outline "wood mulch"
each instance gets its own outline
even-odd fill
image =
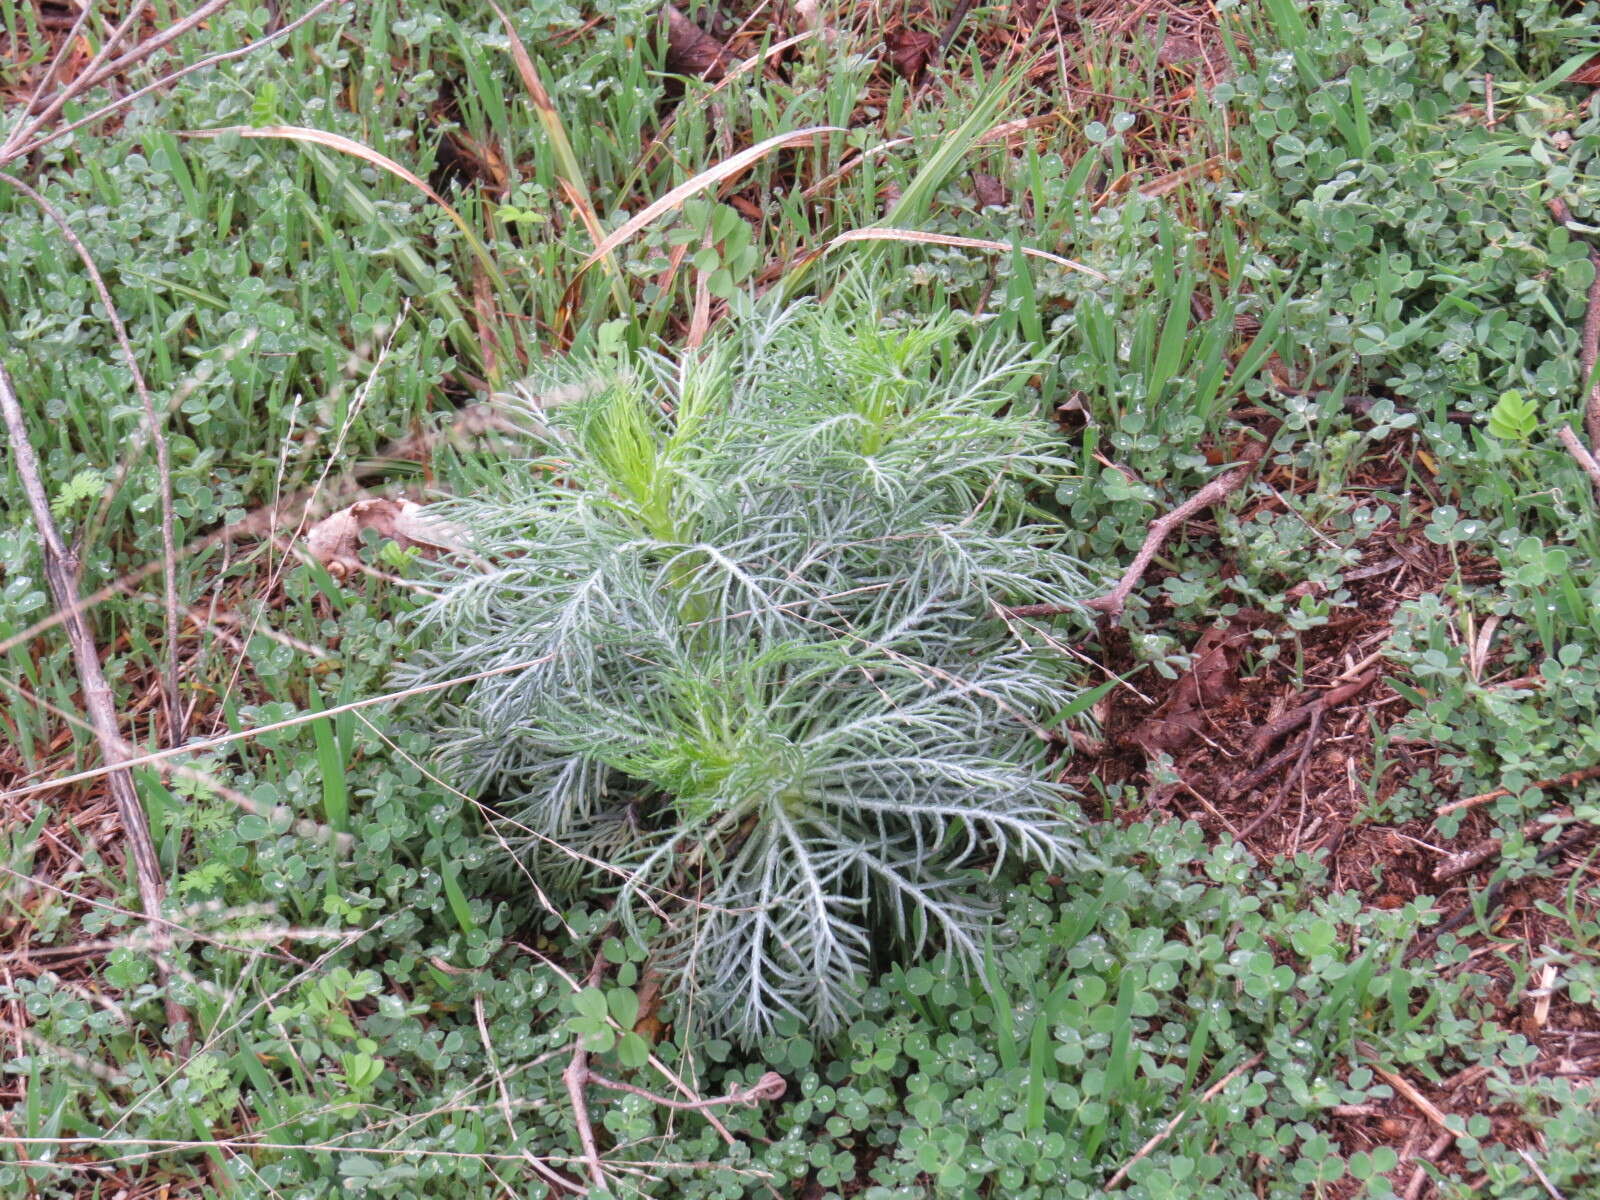
[[[1452,783],[1431,745],[1405,739],[1394,730],[1411,703],[1385,683],[1383,652],[1397,608],[1426,594],[1446,595],[1457,578],[1480,584],[1496,578],[1491,559],[1457,559],[1422,536],[1428,502],[1421,498],[1407,530],[1390,520],[1360,544],[1361,559],[1345,574],[1347,597],[1325,624],[1300,634],[1274,661],[1261,660],[1262,634],[1286,637],[1281,618],[1244,608],[1218,628],[1191,630],[1192,668],[1174,680],[1143,671],[1101,703],[1102,734],[1064,763],[1063,780],[1089,798],[1108,785],[1131,785],[1143,800],[1121,820],[1194,820],[1220,841],[1239,841],[1264,863],[1306,854],[1323,856],[1331,891],[1354,891],[1368,907],[1392,909],[1419,902],[1468,947],[1467,969],[1489,981],[1481,997],[1488,1018],[1528,1039],[1538,1056],[1522,1074],[1586,1081],[1600,1073],[1600,1012],[1527,978],[1528,964],[1571,938],[1571,923],[1550,913],[1574,904],[1586,920],[1595,920],[1596,854],[1582,830],[1546,854],[1545,873],[1494,890],[1489,914],[1480,924],[1473,913],[1499,860],[1491,852],[1474,868],[1439,881],[1434,873],[1447,860],[1475,849],[1481,854],[1495,827],[1485,808],[1470,809],[1453,838],[1442,837],[1431,816],[1393,820],[1388,803],[1397,791],[1427,780],[1441,803],[1453,798]],[[1439,1114],[1488,1115],[1494,1127],[1488,1138],[1514,1148],[1537,1148],[1537,1137],[1518,1109],[1490,1095],[1482,1068],[1439,1063],[1420,1066],[1403,1078],[1423,1101],[1406,1095],[1334,1112],[1330,1127],[1347,1153],[1387,1145],[1401,1154],[1393,1185],[1406,1200],[1423,1200],[1436,1193],[1420,1158],[1460,1175],[1461,1162],[1434,1119]],[[1430,472],[1407,438],[1397,438],[1365,465],[1352,490],[1398,493]],[[1519,683],[1488,654],[1475,663],[1485,687]],[[1124,639],[1112,631],[1107,638],[1110,671],[1133,667]],[[1413,966],[1425,961],[1436,940],[1429,935],[1408,951]],[[1185,536],[1203,540],[1215,530],[1194,522]],[[1294,480],[1268,478],[1282,496],[1293,490]],[[1327,1195],[1355,1195],[1347,1180]],[[1283,507],[1268,495],[1251,504]]]

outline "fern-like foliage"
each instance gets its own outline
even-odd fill
[[[716,1029],[748,1042],[786,1013],[825,1033],[848,1017],[878,948],[890,938],[907,954],[934,944],[981,963],[991,905],[983,884],[1010,859],[1059,864],[1072,850],[1071,826],[1042,771],[1037,722],[1071,698],[1058,655],[1003,619],[998,607],[1021,601],[1075,605],[1093,592],[1079,565],[1061,551],[1065,531],[1030,518],[1028,493],[1067,470],[1049,451],[1054,432],[1018,402],[1032,364],[1011,352],[959,355],[961,317],[900,327],[851,301],[771,311],[756,305],[719,343],[681,361],[641,359],[583,398],[542,416],[542,456],[502,467],[476,495],[449,503],[444,515],[471,532],[478,566],[450,569],[421,617],[407,682],[429,682],[516,666],[453,691],[429,713],[442,756],[461,785],[492,795],[507,839],[544,887],[559,893],[614,892],[621,920],[666,913],[665,959],[683,975],[681,992]]]

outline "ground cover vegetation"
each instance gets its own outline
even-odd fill
[[[0,401],[15,398],[0,483],[1,1189],[5,1195],[1042,1197],[1586,1197],[1600,1186],[1594,803],[1600,772],[1600,561],[1590,477],[1600,258],[1600,6],[1556,0],[752,5],[368,3],[0,4]]]

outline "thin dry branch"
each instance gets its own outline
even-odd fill
[[[510,1093],[498,1063],[486,1018],[481,994],[474,993],[474,1015],[489,1067],[499,1091],[502,1114],[509,1134],[514,1141],[518,1136]],[[529,1151],[524,1151],[525,1161],[542,1177],[559,1191],[581,1195],[585,1190],[581,1184],[555,1170]]]
[[[328,9],[347,0],[322,0],[317,5],[282,27],[248,44],[215,54],[178,69],[130,93],[120,96],[86,115],[43,132],[30,131],[28,141],[9,150],[0,148],[0,165],[31,155],[49,143],[130,105],[144,96],[168,86],[186,76],[227,61],[249,55],[260,48],[284,38],[301,26],[315,19]]]
[[[124,323],[96,263],[63,214],[32,186],[9,174],[0,172],[0,180],[29,198],[57,228],[81,260],[106,313],[144,412],[147,436],[154,447],[157,464],[165,625],[166,659],[162,688],[169,743],[177,746],[185,739],[185,715],[179,692],[179,602],[177,586],[177,554],[171,465],[167,441]],[[73,546],[73,559],[81,561],[82,545]],[[74,578],[72,592],[76,598],[78,580]]]
[[[1369,1066],[1427,1119],[1443,1133],[1453,1133],[1448,1123],[1448,1116],[1403,1076],[1380,1064],[1375,1050],[1364,1042],[1356,1041],[1355,1046]]]
[[[1104,1190],[1110,1193],[1124,1182],[1132,1168],[1167,1140],[1190,1114],[1188,1110],[1183,1110],[1169,1121],[1154,1135],[1143,1144],[1107,1181]],[[1231,1070],[1214,1084],[1201,1096],[1200,1103],[1206,1103],[1219,1094],[1231,1081],[1263,1060],[1265,1052],[1258,1052]]]
[[[1600,382],[1594,378],[1596,366],[1600,359],[1600,249],[1590,244],[1589,258],[1594,274],[1588,291],[1585,318],[1580,337],[1580,378],[1584,393],[1584,424],[1588,445],[1584,446],[1570,429],[1564,426],[1558,431],[1558,438],[1589,476],[1600,503],[1600,467],[1595,456],[1600,450]],[[1563,226],[1570,226],[1573,217],[1566,202],[1558,197],[1549,202],[1548,207],[1554,219]]]
[[[607,1183],[595,1136],[584,1089],[590,1080],[589,1057],[581,1035],[574,1038],[572,1056],[562,1075],[572,1106],[585,1161],[594,1187],[601,1192],[607,1191]],[[604,972],[605,958],[597,952],[585,983],[589,987],[596,987]]]
[[[1268,750],[1273,742],[1299,728],[1312,718],[1329,709],[1343,704],[1358,695],[1376,679],[1376,672],[1368,672],[1327,691],[1313,700],[1296,707],[1262,728],[1252,737],[1251,752],[1258,758]]]
[[[1320,705],[1313,708],[1309,720],[1309,727],[1298,751],[1295,766],[1272,799],[1255,818],[1240,831],[1239,838],[1244,839],[1252,835],[1277,813],[1287,801],[1296,783],[1302,776],[1311,754],[1319,740],[1325,707]]]
[[[84,694],[84,701],[109,773],[108,784],[116,806],[129,854],[133,860],[143,913],[155,923],[161,922],[165,886],[152,836],[129,771],[109,685],[88,623],[76,607],[77,566],[57,530],[41,479],[37,457],[29,439],[25,419],[4,365],[0,362],[0,407],[19,478],[41,538],[43,570],[57,608],[72,611],[64,623]],[[174,1025],[187,1022],[187,1016],[171,997],[167,1001],[168,1020]],[[168,940],[163,935],[153,948],[164,977],[167,972],[163,952]]]
[[[27,123],[29,115],[35,111],[58,72],[67,60],[83,29],[93,12],[93,4],[84,4],[73,24],[61,40],[56,52],[46,69],[40,75],[26,104],[19,112],[17,122],[0,146],[8,145]]]
[[[1472,870],[1498,855],[1503,847],[1503,839],[1499,837],[1490,837],[1464,850],[1451,855],[1437,864],[1433,872],[1433,878],[1437,881],[1448,880]],[[1561,809],[1535,818],[1521,826],[1521,832],[1524,838],[1536,837],[1552,826],[1570,821],[1572,817],[1571,809]]]
[[[142,16],[146,5],[146,0],[141,0],[131,5],[122,22],[107,37],[101,48],[78,75],[44,103],[44,108],[33,120],[29,120],[32,104],[20,114],[18,122],[0,149],[0,162],[10,162],[18,146],[30,139],[53,120],[70,100],[92,86],[91,78],[97,74],[110,56]]]
[[[1442,1133],[1432,1142],[1422,1154],[1414,1157],[1411,1161],[1415,1164],[1413,1173],[1404,1193],[1404,1200],[1419,1200],[1428,1178],[1428,1166],[1444,1152],[1455,1139],[1455,1135],[1450,1133]]]
[[[1445,934],[1453,932],[1476,920],[1481,920],[1497,908],[1506,897],[1508,876],[1494,881],[1488,889],[1469,898],[1468,902],[1427,931],[1418,934],[1405,954],[1407,960],[1413,959],[1436,944]],[[1577,825],[1573,832],[1545,846],[1535,857],[1534,864],[1543,864],[1574,849],[1596,833],[1596,825],[1584,823]]]
[[[1521,790],[1536,789],[1542,790],[1554,787],[1568,787],[1578,783],[1600,778],[1600,764],[1567,773],[1558,777],[1530,782]],[[1443,816],[1458,811],[1482,805],[1513,794],[1509,788],[1499,788],[1491,791],[1448,803],[1436,808],[1436,816]]]
[[[193,12],[134,46],[119,57],[106,61],[143,14],[147,4],[141,0],[131,6],[127,15],[86,68],[50,99],[41,113],[31,121],[26,121],[26,115],[0,149],[0,163],[7,163],[16,158],[22,148],[36,141],[72,100],[103,84],[141,62],[201,24],[227,6],[233,0],[209,0]]]
[[[1114,625],[1120,618],[1128,598],[1147,570],[1155,555],[1174,530],[1201,509],[1219,502],[1243,485],[1267,451],[1264,444],[1254,443],[1242,453],[1238,465],[1209,482],[1191,497],[1151,523],[1141,548],[1116,585],[1108,592],[1087,602],[1086,607],[1104,613]],[[1037,604],[1010,607],[1003,610],[1004,615],[1015,618],[1031,618],[1059,615],[1077,610],[1053,604]]]
[[[1554,1184],[1540,1165],[1537,1159],[1524,1147],[1516,1147],[1516,1153],[1522,1158],[1551,1200],[1566,1200],[1565,1196]]]
[[[1562,425],[1558,431],[1558,439],[1590,479],[1597,501],[1600,501],[1600,464],[1588,448],[1584,446],[1574,431],[1568,426]]]
[[[725,1096],[693,1101],[677,1101],[634,1085],[610,1079],[592,1071],[587,1072],[587,1081],[598,1086],[639,1096],[661,1106],[677,1110],[701,1111],[720,1106],[744,1106],[781,1099],[788,1085],[782,1075],[771,1071],[765,1072],[756,1083],[735,1089]]]
[[[158,51],[199,26],[232,2],[232,0],[208,0],[201,7],[136,45],[126,53],[89,76],[85,88],[99,85],[150,57]]]

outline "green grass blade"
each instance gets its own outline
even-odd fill
[[[1190,305],[1196,282],[1196,273],[1191,262],[1180,271],[1176,288],[1171,298],[1156,350],[1150,376],[1147,382],[1147,401],[1153,408],[1161,403],[1168,384],[1177,374],[1182,364],[1185,351],[1190,343]]]
[[[555,160],[557,178],[595,245],[599,247],[605,239],[605,232],[583,173],[560,115],[532,60],[509,17],[491,0],[488,6],[498,17],[507,33],[514,63],[521,79],[531,98],[538,120],[544,129]],[[621,268],[611,251],[597,252],[611,281],[613,297],[621,314],[629,312],[630,303]]]
[[[1016,1034],[1012,1002],[1001,981],[1002,975],[994,954],[993,943],[991,938],[986,944],[984,965],[985,985],[993,1009],[997,1047],[1003,1068],[1008,1072],[1016,1070],[1020,1065],[1020,1054]]]
[[[928,215],[935,194],[982,136],[994,125],[1025,77],[1024,72],[1017,70],[999,80],[976,101],[966,118],[940,142],[938,147],[917,172],[885,215],[881,223],[886,226],[916,226]]]
[[[441,877],[447,902],[463,932],[470,936],[477,928],[468,899],[459,884],[459,874],[454,862],[447,862],[441,865]]]
[[[1049,1025],[1046,1014],[1042,1012],[1035,1018],[1030,1037],[1029,1060],[1029,1074],[1025,1103],[1024,1128],[1031,1132],[1042,1128],[1045,1114],[1046,1074],[1054,1065],[1049,1036]]]
[[[311,725],[316,746],[318,765],[322,778],[322,791],[323,809],[326,822],[337,831],[343,833],[349,832],[349,797],[344,761],[337,748],[332,719],[313,721]],[[320,704],[313,700],[319,709]]]

